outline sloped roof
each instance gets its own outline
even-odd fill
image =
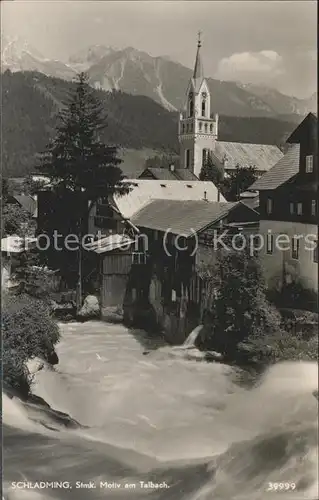
[[[300,141],[300,135],[305,128],[309,130],[312,128],[314,129],[314,133],[317,134],[318,119],[316,113],[311,112],[306,115],[306,116],[299,124],[294,130],[288,138],[286,142],[289,143],[299,143]]]
[[[153,175],[154,179],[163,180],[176,180],[176,176],[169,169],[165,168],[147,167],[142,173],[139,177],[140,178],[145,175],[145,174],[150,173]]]
[[[34,198],[33,198],[29,195],[13,195],[13,197],[19,204],[22,208],[32,216],[34,216],[36,211],[37,205],[37,203]]]
[[[198,44],[196,58],[195,63],[193,76],[194,80],[200,79],[203,80],[204,76],[204,70],[201,55],[201,44],[199,40]]]
[[[300,145],[296,144],[290,147],[288,151],[276,164],[273,168],[264,174],[263,176],[250,186],[249,190],[270,190],[275,189],[291,179],[293,177],[299,172],[299,167]]]
[[[251,144],[222,141],[216,141],[216,145],[214,153],[222,163],[225,157],[227,160],[226,169],[235,169],[237,165],[244,167],[254,166],[259,171],[269,171],[283,156],[283,154],[278,147],[273,145]]]
[[[112,234],[112,235],[96,240],[90,243],[85,245],[85,250],[96,252],[94,253],[100,254],[112,251],[116,249],[124,248],[128,249],[134,241],[130,238],[122,234]]]
[[[190,170],[185,168],[181,169],[176,169],[172,171],[166,168],[147,167],[142,173],[139,178],[143,178],[144,174],[151,173],[155,179],[162,180],[194,180],[198,180],[197,176]]]
[[[123,217],[129,219],[144,206],[151,201],[159,199],[165,200],[196,201],[204,200],[205,198],[209,201],[217,201],[218,197],[218,191],[215,185],[209,181],[186,181],[141,179],[132,179],[126,181],[133,184],[133,186],[130,192],[122,196],[118,195],[114,195],[114,201],[117,208],[121,213]],[[224,197],[220,194],[220,201],[226,201]]]
[[[196,201],[190,200],[186,201],[170,200],[156,200],[149,203],[133,216],[132,223],[136,226],[166,232],[170,232],[176,235],[181,235],[188,237],[196,233],[227,215],[240,202],[216,202]]]
[[[174,173],[175,173],[178,180],[191,180],[195,181],[199,179],[198,178],[191,170],[184,168],[180,169],[175,169]]]

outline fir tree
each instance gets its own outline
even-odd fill
[[[201,181],[210,181],[214,183],[216,187],[220,189],[223,185],[224,173],[223,167],[219,165],[217,166],[215,165],[210,155],[208,155],[208,157],[204,165],[203,166],[201,171],[199,177]]]
[[[80,73],[77,78],[77,85],[75,91],[70,97],[69,101],[60,112],[55,137],[48,147],[42,158],[41,170],[49,175],[56,189],[82,192],[84,197],[92,202],[101,197],[117,191],[124,191],[119,185],[123,178],[123,174],[119,166],[121,161],[117,156],[117,148],[113,146],[106,146],[100,139],[100,131],[106,127],[106,118],[103,114],[101,103],[96,99],[93,91],[88,84],[88,76],[84,73]]]

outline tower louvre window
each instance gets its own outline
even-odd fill
[[[201,112],[202,110],[202,116],[205,117],[206,115],[206,101],[204,98],[202,101],[202,107]]]
[[[203,167],[206,163],[208,158],[208,151],[207,149],[203,149],[202,154],[202,165]]]
[[[190,166],[190,151],[188,148],[185,153],[186,155],[186,168],[189,168]]]
[[[199,122],[199,129],[201,132],[202,128],[202,122]]]

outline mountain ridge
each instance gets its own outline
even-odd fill
[[[57,78],[49,77],[39,72],[14,72],[6,71],[2,76],[2,162],[4,175],[10,177],[23,176],[35,170],[37,159],[37,153],[42,152],[53,135],[57,121],[57,113],[75,86],[75,83]],[[94,89],[96,96],[101,102],[107,116],[107,126],[103,133],[102,139],[106,144],[119,146],[121,155],[125,157],[124,168],[132,177],[133,168],[140,171],[147,157],[152,156],[151,152],[178,153],[178,113],[169,111],[147,96],[127,94],[120,90],[108,92]],[[291,115],[288,120],[269,117],[234,117],[221,115],[219,122],[219,140],[237,142],[281,145],[302,118],[297,115]],[[125,155],[130,150],[130,156]]]
[[[119,90],[134,95],[144,95],[152,99],[170,111],[183,109],[185,94],[188,82],[192,74],[192,70],[166,56],[152,56],[143,51],[130,47],[118,49],[105,45],[93,45],[81,50],[64,62],[46,58],[35,49],[21,40],[2,37],[1,68],[3,73],[6,69],[14,72],[21,71],[38,71],[48,76],[56,77],[71,81],[79,71],[88,71],[91,85],[96,88],[104,90]],[[297,114],[304,115],[310,111],[315,111],[317,107],[317,92],[308,99],[300,99],[282,94],[276,90],[250,84],[216,80],[212,78],[207,78],[211,90],[212,108],[215,112],[230,116],[248,117],[252,116],[278,117],[282,115]]]

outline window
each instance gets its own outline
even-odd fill
[[[312,173],[313,171],[313,155],[310,155],[306,156],[306,173]]]
[[[314,263],[318,263],[318,240],[316,243],[316,247],[314,248],[313,255],[313,259]]]
[[[311,214],[312,216],[316,216],[317,210],[317,200],[312,200],[311,207]]]
[[[303,211],[303,205],[300,201],[298,204],[297,202],[297,215],[302,215]]]
[[[190,123],[190,132],[194,131],[193,130],[193,123]]]
[[[202,101],[202,116],[205,117],[206,115],[206,101],[204,98]]]
[[[133,252],[132,255],[132,263],[135,264],[145,264],[146,262],[146,254],[141,252]]]
[[[160,186],[166,188],[166,184],[160,184]]]
[[[186,132],[190,131],[189,130],[189,125],[187,122],[186,127]]]
[[[199,122],[199,129],[201,132],[202,128],[202,122]]]
[[[205,123],[205,133],[207,133],[208,129],[208,125],[209,124]]]
[[[295,206],[294,202],[290,202],[290,214],[293,215],[295,211]]]
[[[186,162],[186,168],[189,168],[190,166],[190,151],[188,148],[185,153],[186,153],[186,159],[185,164]]]
[[[272,198],[268,198],[267,201],[267,214],[271,214],[273,210],[273,202]]]
[[[266,247],[267,254],[272,254],[273,252],[273,235],[271,234],[267,234],[267,249]]]
[[[203,149],[202,154],[202,166],[204,166],[206,164],[208,156],[208,151],[207,149]]]
[[[300,244],[299,238],[295,236],[292,240],[292,258],[294,259],[298,259],[299,257],[299,242]]]
[[[191,92],[189,95],[189,117],[193,117],[194,111],[194,106],[193,95]]]
[[[213,132],[213,126],[214,125],[210,124],[210,132]]]
[[[184,135],[185,130],[185,126],[183,123],[182,128],[182,132]]]

